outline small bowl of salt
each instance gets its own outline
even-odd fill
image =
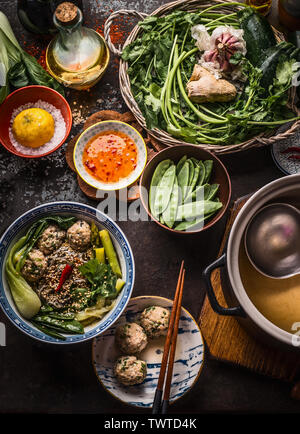
[[[62,95],[53,89],[43,86],[33,85],[18,89],[10,94],[0,106],[0,142],[8,151],[18,156],[26,158],[36,158],[48,155],[55,151],[64,144],[70,132],[72,124],[72,114],[68,103]],[[53,120],[53,130],[48,141],[37,147],[22,143],[18,136],[16,135],[14,127],[14,122],[18,115],[29,109],[40,109],[50,114]]]

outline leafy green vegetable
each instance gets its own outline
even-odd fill
[[[17,250],[23,247],[26,241],[26,237],[27,236],[23,237],[14,245],[9,253],[5,266],[6,277],[8,282],[11,293],[17,308],[20,313],[24,318],[29,319],[33,317],[40,310],[41,304],[40,299],[34,291],[26,281],[15,268],[12,258]]]
[[[284,42],[275,46],[275,39],[270,25],[256,12],[246,7],[238,14],[234,13],[226,15],[216,12],[221,5],[236,6],[236,2],[226,2],[213,5],[204,10],[200,10],[192,13],[178,10],[163,17],[152,16],[139,23],[142,31],[139,37],[125,48],[122,57],[128,64],[128,74],[130,79],[132,92],[137,103],[144,116],[149,129],[158,128],[181,140],[191,143],[226,144],[239,143],[262,132],[297,118],[292,112],[285,107],[288,99],[288,91],[292,85],[292,77],[295,72],[293,65],[299,57],[299,50]],[[186,92],[186,86],[198,57],[202,54],[195,47],[195,42],[191,36],[191,27],[196,24],[204,24],[210,33],[220,24],[247,28],[249,56],[256,54],[256,62],[253,63],[239,53],[231,57],[231,63],[240,66],[247,80],[243,90],[233,102],[197,104],[190,101]],[[251,51],[249,35],[255,32],[255,24],[260,25]],[[257,57],[257,52],[260,48],[263,55]]]
[[[8,20],[4,13],[0,11],[0,63],[1,67],[5,71],[1,71],[0,75],[5,74],[6,80],[4,85],[0,90],[0,104],[9,93],[9,84],[17,88],[29,85],[41,85],[53,88],[64,95],[64,91],[62,86],[42,68],[35,58],[24,51],[19,44],[15,36]]]
[[[79,267],[79,270],[83,275],[91,284],[91,292],[93,297],[100,296],[104,298],[115,298],[117,295],[116,284],[117,280],[117,276],[112,270],[111,266],[108,264],[100,263],[96,258],[90,260]]]

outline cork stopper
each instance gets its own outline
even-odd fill
[[[56,8],[55,12],[55,16],[58,21],[63,25],[69,25],[73,23],[77,20],[78,7],[74,4],[70,2],[64,2],[60,4]]]

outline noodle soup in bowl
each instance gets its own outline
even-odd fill
[[[17,328],[36,340],[48,343],[64,345],[82,342],[90,339],[102,333],[110,327],[119,318],[126,306],[129,300],[133,289],[135,273],[134,259],[130,246],[126,237],[119,227],[107,216],[94,208],[83,204],[72,202],[55,202],[39,206],[25,213],[13,222],[0,239],[0,265],[1,269],[0,284],[0,305],[3,311]],[[84,329],[82,333],[63,333],[64,340],[58,339],[55,335],[51,336],[43,331],[43,327],[40,327],[41,323],[36,323],[30,318],[25,318],[18,309],[16,304],[7,278],[6,267],[7,260],[12,249],[16,244],[28,231],[32,224],[43,219],[51,217],[74,218],[74,222],[83,221],[90,225],[94,222],[99,230],[103,230],[109,234],[114,249],[116,253],[124,282],[124,285],[113,300],[113,304],[109,310],[99,319],[95,319],[93,322],[82,325]],[[38,247],[41,248],[39,243]]]

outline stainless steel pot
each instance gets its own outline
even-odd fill
[[[243,240],[244,233],[248,223],[254,214],[263,206],[269,203],[276,202],[285,202],[290,203],[300,208],[300,174],[296,174],[278,179],[268,184],[255,193],[246,203],[240,211],[236,218],[231,230],[228,240],[226,251],[221,257],[205,269],[204,274],[208,298],[212,307],[215,312],[221,315],[236,316],[244,325],[258,336],[270,343],[285,349],[300,351],[300,337],[296,335],[296,331],[290,333],[279,328],[262,315],[249,298],[242,283],[239,267],[239,257],[240,247]],[[228,284],[222,285],[225,298],[230,307],[224,307],[219,304],[215,295],[211,282],[211,274],[213,270],[224,266],[226,272]]]

